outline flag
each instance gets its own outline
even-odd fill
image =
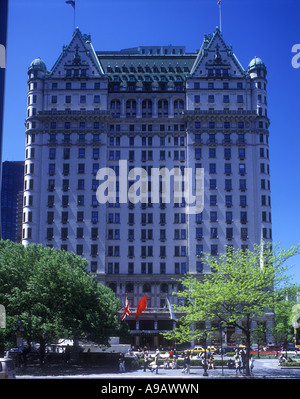
[[[167,303],[170,315],[171,320],[172,320],[176,321],[177,319],[172,310],[171,305],[168,298],[166,298]]]
[[[126,296],[124,311],[122,318],[122,322],[126,317],[126,316],[130,314],[129,307],[129,303],[127,298]]]
[[[136,320],[138,316],[146,309],[147,305],[147,296],[144,296],[139,302],[137,306],[136,315]]]
[[[66,4],[70,4],[75,10],[75,0],[70,0],[66,1]]]
[[[217,3],[220,8],[221,6],[221,0],[217,0],[219,1]]]

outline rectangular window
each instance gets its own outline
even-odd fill
[[[85,148],[79,148],[78,151],[78,158],[85,158]]]
[[[93,159],[95,160],[99,159],[100,155],[100,151],[99,148],[93,148]]]
[[[226,220],[227,225],[228,224],[231,224],[233,219],[232,212],[226,212],[225,216]]]
[[[62,198],[62,207],[64,208],[68,207],[69,203],[69,196],[67,195],[63,195]]]
[[[48,172],[50,176],[53,176],[55,173],[55,165],[54,163],[50,163],[49,166],[49,172]]]
[[[233,228],[229,227],[231,228],[226,228],[226,239],[227,239],[231,240],[233,237]]]
[[[210,198],[210,205],[212,206],[216,206],[217,204],[217,196],[215,195],[211,195]]]
[[[53,228],[47,228],[47,240],[52,240],[53,238]]]
[[[232,205],[232,196],[225,196],[225,203],[226,207],[231,207]]]
[[[242,207],[246,207],[247,205],[247,197],[243,195],[241,195],[240,198],[240,206]]]
[[[68,239],[68,228],[61,228],[61,239],[64,240]]]
[[[56,157],[56,149],[54,148],[50,148],[49,151],[49,159],[55,159]]]
[[[218,254],[218,246],[214,244],[215,245],[211,245],[211,255],[213,256],[217,256]]]
[[[80,206],[84,206],[84,195],[78,195],[77,200],[77,205]]]
[[[94,224],[98,222],[98,212],[94,211],[93,210],[91,217],[91,222]]]
[[[211,174],[215,174],[216,172],[216,164],[209,164],[209,173]]]
[[[195,151],[195,159],[197,160],[201,159],[201,149],[200,148],[196,148]]]

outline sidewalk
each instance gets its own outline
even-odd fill
[[[243,374],[236,374],[235,369],[223,368],[223,375],[221,366],[214,369],[207,369],[208,376],[203,376],[204,369],[201,366],[191,367],[190,374],[182,374],[183,368],[174,369],[166,369],[162,366],[159,367],[158,375],[148,370],[144,373],[143,368],[136,370],[131,370],[127,369],[125,373],[120,373],[117,367],[108,369],[104,366],[95,366],[89,367],[76,365],[55,366],[43,368],[29,366],[24,370],[19,369],[17,373],[17,378],[23,379],[30,378],[53,378],[68,379],[72,378],[101,379],[159,379],[163,378],[168,379],[185,379],[192,378],[211,379],[215,378],[222,379],[285,379],[300,379],[300,369],[288,369],[285,367],[278,367],[278,359],[257,359],[254,364],[254,376],[246,376]]]

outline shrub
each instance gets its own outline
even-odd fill
[[[281,364],[281,366],[288,367],[300,367],[300,362],[294,361],[290,362],[286,362]]]

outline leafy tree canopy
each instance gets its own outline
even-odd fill
[[[184,305],[175,307],[175,311],[182,315],[175,330],[167,333],[165,337],[169,339],[175,339],[179,343],[203,338],[204,328],[196,328],[204,321],[208,321],[213,325],[219,326],[221,324],[236,327],[245,337],[248,348],[248,356],[251,339],[251,321],[274,316],[274,307],[278,299],[277,290],[289,285],[289,279],[286,274],[287,267],[283,264],[291,257],[300,253],[300,246],[285,250],[274,248],[267,244],[262,251],[262,246],[256,245],[253,251],[228,248],[226,252],[217,258],[210,255],[205,255],[204,262],[212,273],[204,273],[199,279],[192,275],[186,275],[180,281],[183,289],[175,294]]]
[[[80,339],[87,339],[99,343],[107,343],[109,337],[113,335],[119,327],[117,314],[120,304],[112,290],[98,283],[86,270],[87,261],[72,253],[32,244],[26,247],[9,241],[0,241],[0,303],[6,307],[6,329],[1,331],[1,338],[15,346],[17,320],[22,320],[23,336],[28,341],[39,341],[43,339],[48,342],[52,342],[59,338]]]

